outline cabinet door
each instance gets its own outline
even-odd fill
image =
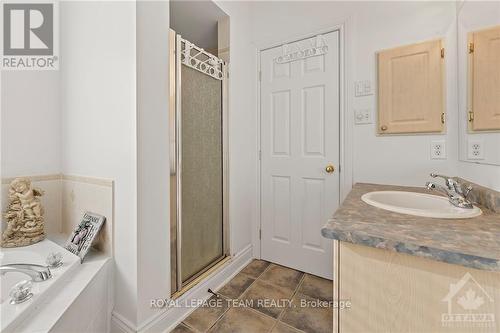
[[[474,32],[469,34],[469,50],[470,54],[469,69],[470,77],[469,82],[470,86],[469,109],[472,113],[469,119],[471,124],[470,129],[474,131],[491,130],[500,130],[500,26],[485,30]]]
[[[340,291],[335,300],[350,300],[350,308],[339,309],[339,333],[399,333],[403,332],[484,333],[498,333],[500,310],[500,272],[479,270],[397,252],[344,242],[340,242],[339,270],[340,280]],[[459,298],[469,299],[472,291],[472,299],[479,299],[484,303],[468,308],[462,306]],[[468,315],[476,317],[477,321],[466,319]]]
[[[378,89],[379,123],[378,130],[380,134],[442,132],[444,128],[445,95],[444,76],[444,50],[440,39],[382,51],[378,53]]]

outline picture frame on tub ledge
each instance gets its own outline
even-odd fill
[[[73,231],[71,235],[68,239],[64,247],[69,251],[74,254],[80,257],[80,261],[83,262],[83,260],[92,245],[93,242],[107,218],[102,215],[86,211],[83,216],[82,220],[76,227]]]

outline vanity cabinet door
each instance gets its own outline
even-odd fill
[[[485,30],[469,33],[469,52],[470,56],[469,65],[469,109],[471,113],[469,115],[470,129],[474,131],[493,130],[500,130],[500,26]]]
[[[344,242],[340,242],[338,261],[339,290],[334,296],[337,301],[350,301],[350,307],[338,310],[338,333],[390,333],[413,332],[474,333],[498,333],[500,313],[500,272],[479,270],[397,252]]]
[[[382,51],[378,53],[378,134],[428,133],[433,132],[442,132],[444,128],[445,95],[444,74],[444,51],[441,40],[434,40]]]

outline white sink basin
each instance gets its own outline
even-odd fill
[[[482,214],[481,209],[475,206],[471,209],[458,208],[449,203],[448,198],[422,193],[398,191],[376,191],[364,194],[361,198],[364,202],[373,206],[390,211],[410,215],[434,218],[457,219],[470,218],[478,216]]]

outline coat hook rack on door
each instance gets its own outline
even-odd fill
[[[224,61],[192,43],[185,39],[181,38],[181,62],[185,65],[199,71],[212,77],[218,80],[222,80],[224,77]]]
[[[323,35],[318,35],[313,37],[308,40],[312,46],[308,48],[302,49],[298,46],[291,46],[288,44],[284,44],[282,47],[283,51],[283,55],[279,56],[274,59],[276,63],[281,64],[308,58],[321,55],[328,53],[328,46],[325,41]]]

